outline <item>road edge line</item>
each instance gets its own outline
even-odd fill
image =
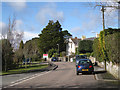
[[[5,88],[12,87],[16,85],[24,82],[35,78],[39,76],[41,76],[51,72],[52,71],[48,71],[42,74],[39,74],[30,78],[23,80],[17,83],[15,83],[5,87],[2,88]]]

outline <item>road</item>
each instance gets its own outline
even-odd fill
[[[75,67],[75,63],[67,62],[56,62],[54,63],[58,65],[58,68],[55,70],[50,71],[41,73],[37,73],[37,75],[27,79],[12,84],[11,82],[6,88],[102,88],[100,87],[105,88],[115,88],[119,87],[113,82],[107,81],[99,81],[95,79],[95,75],[91,74],[81,74],[77,76],[76,73]]]

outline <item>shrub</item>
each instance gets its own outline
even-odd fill
[[[119,43],[120,37],[120,33],[115,33],[111,35],[107,35],[105,38],[105,41],[106,53],[108,56],[109,61],[112,61],[114,63],[120,63],[120,55],[119,51],[120,41]]]
[[[64,51],[62,52],[60,52],[60,57],[62,57],[66,56],[66,52]]]
[[[94,41],[89,40],[83,40],[79,42],[78,48],[78,52],[81,53],[90,53],[94,50],[92,48],[93,42]]]
[[[94,40],[93,47],[94,56],[96,57],[96,60],[101,61],[99,62],[107,60],[108,61],[112,61],[114,63],[118,64],[120,61],[120,56],[119,51],[120,41],[119,43],[120,37],[120,29],[114,29],[108,28],[110,29],[105,29],[105,30],[100,32],[100,37],[99,38]]]
[[[53,49],[53,48],[48,51],[48,56],[50,57],[54,56],[52,55],[57,52],[57,49]]]
[[[94,40],[93,47],[94,57],[95,57],[97,61],[101,62],[102,60],[101,55],[102,51],[101,53],[100,43],[98,39],[99,38],[95,39]]]

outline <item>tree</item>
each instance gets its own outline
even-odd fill
[[[94,41],[89,40],[83,40],[79,42],[78,49],[79,53],[90,53],[94,50],[92,48],[93,42]]]
[[[55,53],[57,53],[57,49],[53,49],[53,48],[49,50],[48,53],[49,57],[53,57],[51,56]]]
[[[24,51],[23,49],[24,53],[26,59],[27,58],[31,59],[35,61],[35,60],[39,60],[39,58],[40,58],[42,54],[40,56],[39,47],[38,49],[38,44],[39,38],[32,38],[32,40],[27,41],[24,45]]]
[[[25,57],[24,56],[24,52],[23,54],[24,50],[23,52],[24,48],[24,44],[22,40],[20,43],[19,49],[15,51],[15,56],[17,59],[17,64],[18,64],[23,61]]]
[[[2,43],[2,71],[8,71],[8,69],[10,69],[14,68],[13,58],[14,52],[13,54],[13,49],[9,41],[10,40],[4,39],[3,40],[2,39],[0,43]]]
[[[16,28],[16,18],[14,15],[12,21],[10,16],[9,19],[7,32],[7,38],[11,44],[14,50],[18,49],[19,47],[19,45],[22,39],[24,34],[22,33],[24,32],[17,31]]]
[[[68,30],[66,30],[62,31],[62,32],[64,36],[64,38],[66,38],[70,36],[71,36],[73,35],[69,33]]]
[[[48,25],[43,29],[41,34],[39,34],[40,38],[39,36],[39,44],[40,52],[43,53],[47,53],[50,49],[55,48],[53,49],[58,49],[57,43],[58,45],[59,43],[59,50],[60,52],[65,50],[64,36],[63,38],[64,35],[63,35],[61,26],[58,20],[57,22],[56,20],[55,24],[53,21],[49,21]]]

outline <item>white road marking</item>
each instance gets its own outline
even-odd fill
[[[38,75],[39,74],[34,74],[34,75],[23,78],[15,81],[11,82],[12,84],[23,80],[33,77]]]
[[[8,88],[8,87],[11,87],[16,85],[35,78],[47,74],[47,73],[50,73],[51,71],[48,71],[49,72],[43,73],[43,74],[36,74],[36,75],[32,75],[33,77],[30,78],[26,78],[27,79],[23,78],[23,80],[21,79],[22,81],[19,82],[18,83],[15,83],[15,82],[11,82],[15,84],[12,84],[6,87],[3,87],[3,88]],[[25,79],[25,80],[24,80]]]

